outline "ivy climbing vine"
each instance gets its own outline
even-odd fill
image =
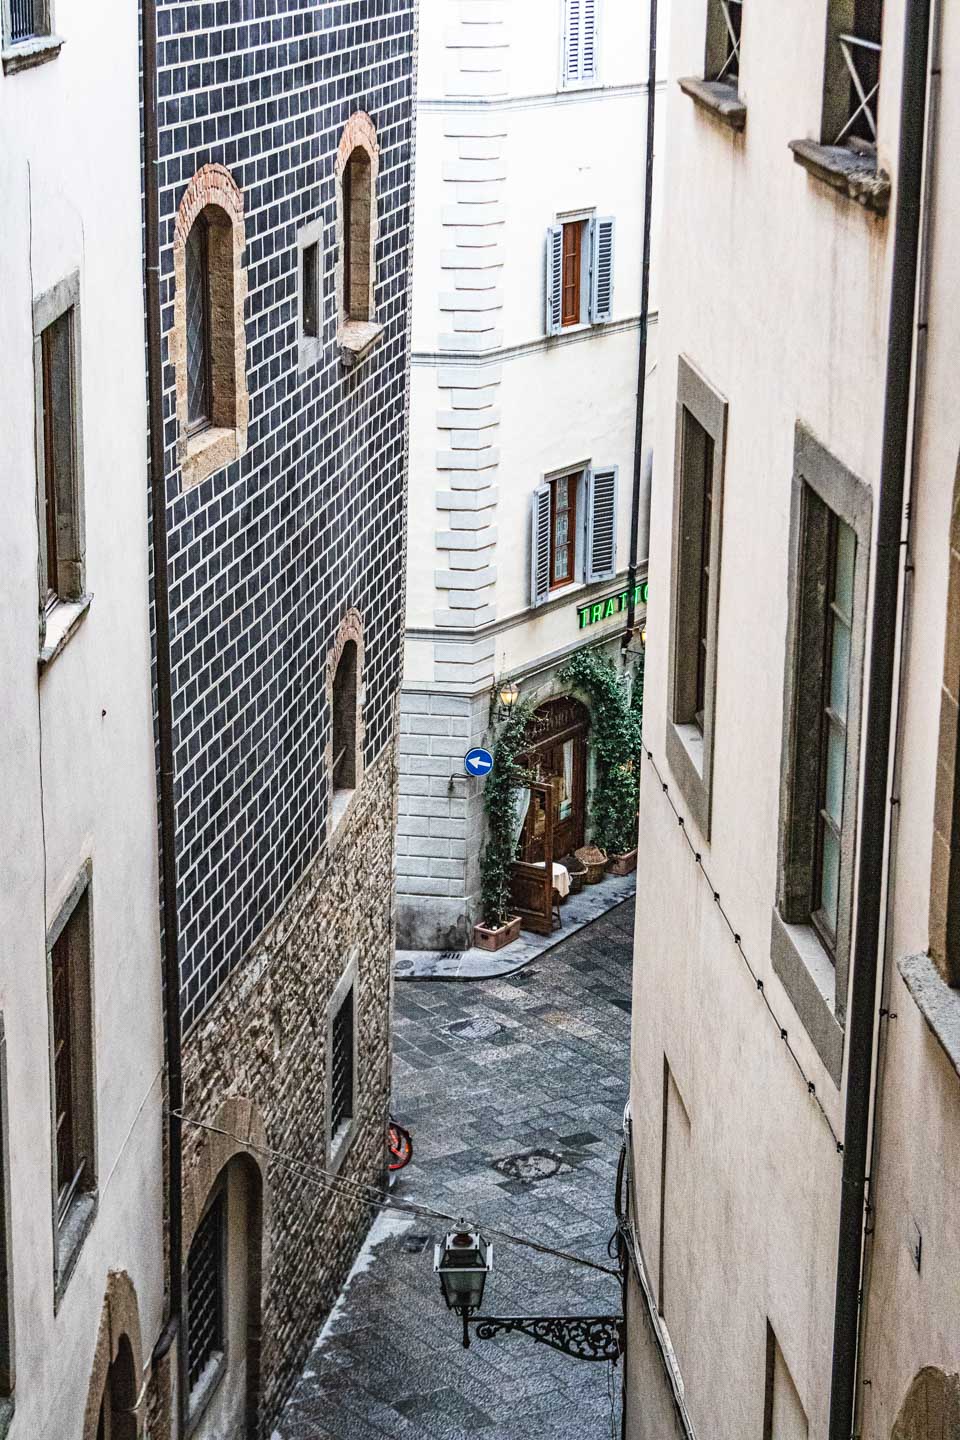
[[[487,823],[487,840],[481,855],[481,896],[484,925],[498,929],[510,916],[510,871],[514,859],[516,804],[519,792],[531,783],[533,775],[519,764],[519,758],[530,745],[529,729],[535,711],[531,702],[519,700],[511,708],[496,737],[493,747],[493,766],[484,783],[483,800]]]
[[[637,685],[632,686],[611,660],[597,651],[579,651],[559,670],[557,679],[579,691],[589,699],[592,716],[589,744],[596,763],[596,779],[591,808],[594,843],[611,854],[628,852],[636,847],[638,798],[638,770],[641,747],[641,721],[635,703]],[[642,708],[642,671],[638,702]]]

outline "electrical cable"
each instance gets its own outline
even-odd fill
[[[311,1165],[267,1146],[260,1145],[239,1134],[179,1112],[177,1118],[183,1123],[236,1141],[247,1150],[262,1155],[280,1165],[304,1181],[341,1197],[365,1203],[382,1210],[394,1210],[459,1226],[464,1218],[443,1212],[415,1201],[402,1201],[378,1187],[344,1177]],[[482,1225],[485,1235],[582,1266],[619,1279],[620,1271],[576,1255],[501,1229]]]
[[[768,997],[764,981],[751,964],[744,950],[740,934],[736,930],[721,902],[721,898],[704,866],[701,853],[694,844],[687,830],[685,819],[676,806],[652,752],[644,745],[643,752],[659,782],[660,788],[676,818],[685,842],[697,866],[710,888],[714,902],[733,940],[734,944],[764,1003],[766,1009],[778,1030],[782,1041],[808,1091],[817,1106],[834,1142],[838,1155],[842,1155],[844,1147],[817,1092],[815,1082],[809,1078],[797,1053],[789,1040],[789,1035],[773,1008]]]

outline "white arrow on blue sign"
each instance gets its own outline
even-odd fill
[[[474,776],[485,776],[493,769],[493,756],[488,750],[477,747],[468,752],[464,758],[464,767],[466,774]]]

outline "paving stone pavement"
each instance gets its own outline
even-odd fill
[[[469,1219],[607,1264],[607,1243],[614,1224],[613,1195],[629,1075],[630,981],[634,904],[630,899],[513,975],[489,981],[400,980],[395,991],[394,1114],[414,1132],[414,1161],[398,1176],[394,1198]],[[380,1217],[295,1389],[272,1440],[457,1440],[472,1435],[497,1440],[601,1440],[619,1436],[620,1367],[574,1360],[516,1334],[461,1347],[459,1319],[445,1309],[432,1268],[434,1243],[448,1228],[436,1220],[392,1212]],[[495,1238],[493,1272],[486,1283],[485,1313],[600,1314],[619,1310],[619,1286],[614,1278]]]

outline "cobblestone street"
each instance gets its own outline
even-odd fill
[[[394,1195],[607,1264],[622,1116],[629,1078],[630,972],[634,905],[629,900],[506,979],[483,981],[407,981],[396,984],[393,1113],[414,1132],[415,1160],[400,1176]],[[396,1214],[381,1217],[305,1367],[273,1440],[374,1440],[375,1436],[454,1440],[467,1436],[576,1440],[619,1435],[619,1367],[573,1360],[515,1334],[461,1348],[459,1320],[445,1309],[432,1268],[434,1242],[445,1228],[437,1221]],[[585,1314],[617,1312],[620,1296],[615,1279],[498,1239],[483,1308],[489,1314]]]

